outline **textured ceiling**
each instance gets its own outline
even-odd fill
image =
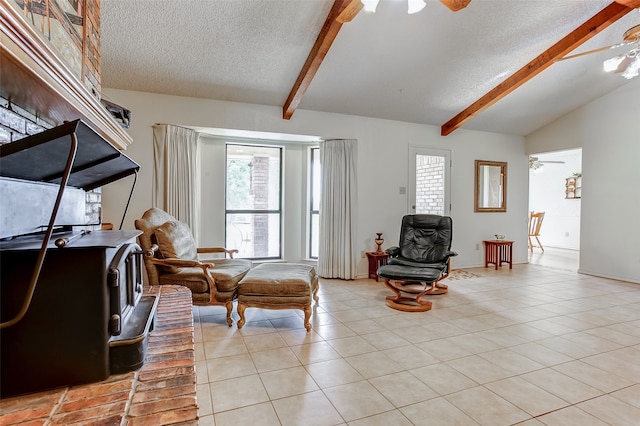
[[[352,22],[344,24],[298,108],[429,124],[439,127],[611,2],[604,0],[473,0],[467,8],[454,13],[435,0],[427,0],[427,6],[415,15],[406,15],[406,0],[381,0],[375,15],[361,11]],[[103,87],[278,106],[283,106],[332,5],[333,0],[108,0],[102,2],[102,83]],[[602,71],[602,60],[626,51],[620,48],[557,63],[466,123],[462,128],[525,135],[578,107],[622,85],[636,83]],[[640,22],[640,13],[633,10],[573,53],[621,42],[624,31]]]

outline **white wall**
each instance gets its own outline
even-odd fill
[[[573,149],[553,152],[546,154],[534,154],[541,161],[561,161],[565,163],[543,163],[543,166],[535,170],[530,170],[529,195],[529,211],[545,212],[539,239],[543,247],[553,247],[566,249],[579,250],[580,236],[581,198],[566,199],[566,178],[574,176],[573,174],[582,170],[581,149]],[[533,243],[537,244],[534,238]]]
[[[452,216],[454,223],[454,236],[453,247],[460,255],[452,260],[453,268],[484,265],[482,240],[492,238],[493,234],[499,233],[514,241],[514,262],[527,263],[528,156],[524,154],[524,137],[473,131],[459,130],[447,137],[440,137],[440,127],[336,114],[298,110],[291,120],[282,120],[282,108],[200,99],[169,96],[109,89],[105,89],[104,94],[109,100],[132,110],[132,123],[129,131],[134,141],[126,153],[141,165],[140,177],[123,228],[133,229],[133,221],[151,206],[151,182],[153,166],[152,132],[151,127],[154,123],[161,123],[318,136],[324,138],[354,138],[358,140],[359,215],[357,248],[360,252],[374,250],[375,232],[383,232],[385,238],[384,249],[398,242],[401,217],[407,213],[406,195],[399,194],[399,187],[407,187],[409,145],[452,150]],[[507,213],[473,213],[474,161],[477,159],[508,162]],[[104,220],[118,223],[126,202],[128,183],[123,180],[103,188],[103,206]],[[210,231],[221,230],[224,224],[219,212],[211,214]],[[359,275],[367,276],[366,259],[362,258],[358,266]],[[288,169],[286,173],[300,173],[299,179],[304,179],[304,171],[301,167],[298,171]],[[285,241],[288,246],[300,245],[301,237],[297,236],[297,242]],[[224,240],[206,239],[213,245],[222,245]],[[222,177],[224,171],[214,168],[210,172]],[[296,258],[287,255],[287,261],[300,261],[300,255]]]
[[[640,78],[631,81],[621,88],[574,111],[526,138],[527,153],[582,147],[582,205],[580,255],[580,272],[636,282],[640,282],[640,226],[637,219],[640,206],[638,163],[640,159]]]

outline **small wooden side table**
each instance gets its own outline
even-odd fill
[[[489,266],[489,264],[494,264],[496,270],[504,263],[509,263],[509,269],[512,269],[512,249],[513,241],[503,240],[485,240],[483,242],[485,246],[485,268]]]
[[[368,273],[368,277],[379,281],[379,278],[377,274],[377,271],[380,266],[387,264],[387,260],[389,256],[389,254],[385,252],[366,252],[368,259],[368,266],[369,264]]]

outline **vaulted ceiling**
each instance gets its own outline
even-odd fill
[[[624,31],[640,23],[640,0],[605,1],[601,0],[472,0],[466,8],[454,12],[437,0],[426,0],[427,6],[415,15],[406,14],[407,0],[381,0],[375,14],[359,10],[359,0],[193,0],[186,2],[171,0],[111,0],[102,2],[102,83],[104,87],[277,106],[282,108],[283,119],[296,120],[295,111],[301,109],[348,114],[440,126],[443,136],[462,128],[522,135],[528,134],[576,108],[623,85],[638,84],[639,78],[628,80],[602,71],[602,60],[630,50],[621,47],[557,62],[560,57],[622,42]]]

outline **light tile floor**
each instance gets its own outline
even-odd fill
[[[550,247],[546,247],[543,253],[538,246],[534,246],[533,250],[529,250],[528,260],[530,264],[532,264],[549,267],[556,269],[561,269],[574,272],[579,270],[579,250],[575,250]]]
[[[477,277],[447,281],[450,289],[447,295],[432,296],[433,310],[421,313],[403,313],[385,306],[384,298],[392,293],[380,282],[368,279],[350,281],[320,280],[320,304],[313,310],[311,332],[304,331],[301,311],[246,309],[247,324],[240,330],[226,325],[223,307],[194,307],[200,425],[465,425],[640,425],[640,285],[598,278],[532,264],[519,264],[510,269],[466,269]]]

